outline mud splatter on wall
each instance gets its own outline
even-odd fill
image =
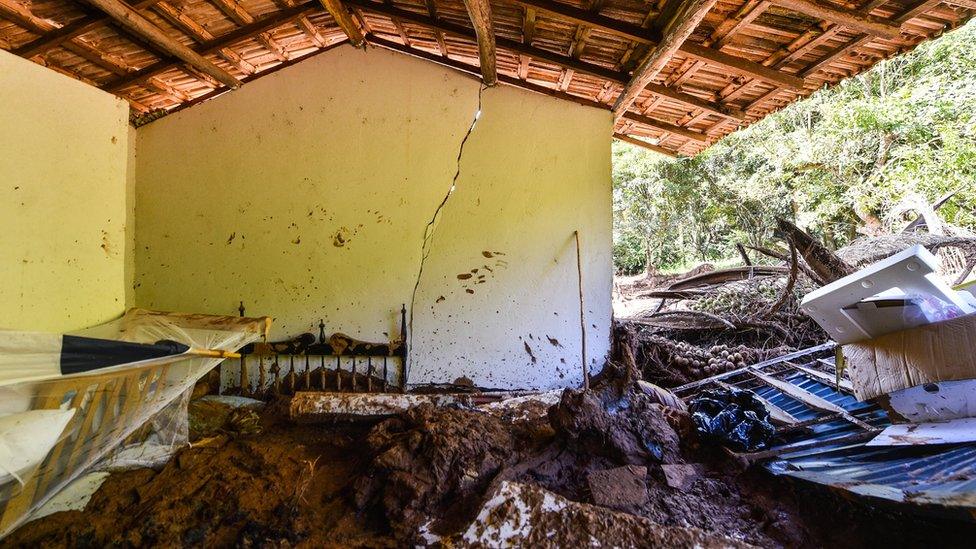
[[[452,182],[459,145],[477,106],[478,82],[455,72],[385,50],[362,51],[343,47],[254,82],[237,91],[141,127],[137,137],[137,303],[148,307],[232,314],[242,299],[249,313],[274,315],[274,338],[312,330],[322,317],[329,331],[341,331],[361,339],[386,340],[384,333],[398,333],[399,304],[409,303],[417,273],[424,228]],[[583,232],[588,325],[588,356],[603,359],[609,342],[610,296],[610,114],[506,87],[485,91],[482,115],[462,157],[456,191],[444,209],[417,294],[410,382],[450,382],[464,376],[477,385],[502,388],[566,386],[580,381],[578,300],[572,230]]]
[[[72,330],[104,322],[121,313],[126,305],[124,277],[125,263],[126,182],[128,142],[128,104],[112,95],[0,50],[0,256],[0,328],[54,331]]]

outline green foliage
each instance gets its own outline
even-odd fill
[[[770,245],[774,216],[791,218],[833,247],[843,246],[865,230],[898,231],[917,214],[917,205],[930,203],[952,189],[960,192],[939,211],[947,222],[975,229],[976,177],[976,24],[970,24],[904,55],[882,62],[869,71],[791,105],[756,124],[727,137],[695,158],[670,159],[624,143],[614,143],[615,262],[619,271],[631,273],[642,270],[641,257],[655,270],[701,261],[718,261],[736,256],[735,244]]]

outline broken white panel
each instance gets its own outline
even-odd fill
[[[976,380],[960,380],[924,384],[894,392],[889,394],[889,405],[898,414],[913,423],[921,423],[971,417],[976,417]]]
[[[889,426],[873,439],[866,443],[866,446],[905,446],[928,445],[962,443],[976,441],[976,418],[965,418],[942,422],[911,424],[898,424]]]
[[[931,296],[951,309],[944,318],[928,318],[926,322],[941,320],[975,312],[976,309],[964,295],[953,290],[937,276],[938,259],[921,245],[916,245],[807,294],[801,304],[801,309],[815,320],[838,343],[845,344],[873,338],[894,331],[920,325],[913,324],[911,315],[898,315],[905,321],[893,325],[889,322],[895,316],[887,317],[883,323],[877,320],[877,315],[861,313],[855,304],[882,293],[885,297],[922,298]]]
[[[39,519],[58,512],[74,510],[80,511],[84,510],[93,495],[111,474],[103,471],[90,473],[80,477],[72,482],[45,503],[29,517],[28,522]]]

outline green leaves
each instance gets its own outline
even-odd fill
[[[627,249],[627,261],[618,261],[618,268],[632,272],[642,254],[658,269],[735,257],[734,242],[769,246],[774,240],[769,229],[776,214],[795,219],[828,243],[840,247],[859,235],[866,225],[897,232],[916,214],[905,204],[935,200],[950,190],[963,189],[939,213],[949,223],[976,229],[976,86],[976,24],[971,24],[922,45],[908,54],[882,62],[870,71],[792,105],[746,129],[729,136],[695,158],[670,160],[622,143],[614,145],[615,249]]]

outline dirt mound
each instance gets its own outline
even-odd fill
[[[65,511],[25,525],[3,541],[10,546],[127,547],[311,545],[316,547],[397,546],[385,533],[381,523],[367,515],[358,515],[343,495],[350,481],[359,475],[361,456],[357,450],[361,432],[333,428],[297,427],[275,421],[258,436],[233,438],[222,435],[182,451],[159,472],[147,468],[111,475],[90,501],[85,512]]]
[[[501,469],[515,460],[520,445],[512,431],[496,417],[479,411],[436,407],[426,404],[412,409],[401,416],[383,421],[371,430],[365,439],[370,464],[355,488],[355,504],[361,509],[379,509],[400,538],[409,539],[431,517],[442,517],[450,507],[455,514],[476,505],[487,486]]]
[[[566,440],[574,451],[607,457],[621,463],[640,464],[651,462],[674,463],[680,461],[679,448],[680,442],[677,434],[668,422],[661,406],[653,401],[652,397],[631,384],[619,395],[615,387],[607,387],[600,391],[566,390],[558,404],[549,410],[549,420],[557,434]]]
[[[367,425],[296,425],[277,418],[278,405],[264,409],[260,434],[212,437],[182,451],[159,472],[146,469],[111,475],[84,510],[58,513],[26,525],[3,541],[8,546],[153,547],[183,546],[399,547],[443,540],[459,547],[477,546],[487,526],[513,523],[530,527],[526,536],[543,546],[584,544],[591,534],[609,545],[633,548],[661,539],[689,545],[727,538],[764,547],[845,547],[920,544],[937,538],[944,546],[972,539],[972,527],[946,521],[937,522],[876,509],[861,501],[843,501],[819,487],[784,482],[756,469],[742,470],[721,450],[694,443],[695,435],[679,427],[683,412],[663,407],[649,394],[612,375],[588,391],[566,391],[545,417],[489,413],[481,410],[421,407],[395,418]],[[474,520],[507,482],[527,486],[527,493],[562,503],[555,509],[547,506],[542,526],[500,511],[489,521]],[[609,499],[594,484],[620,475],[623,468],[635,488],[647,487],[615,512],[592,504]],[[690,528],[708,534],[708,540],[681,530]],[[620,467],[638,460],[641,466]]]

